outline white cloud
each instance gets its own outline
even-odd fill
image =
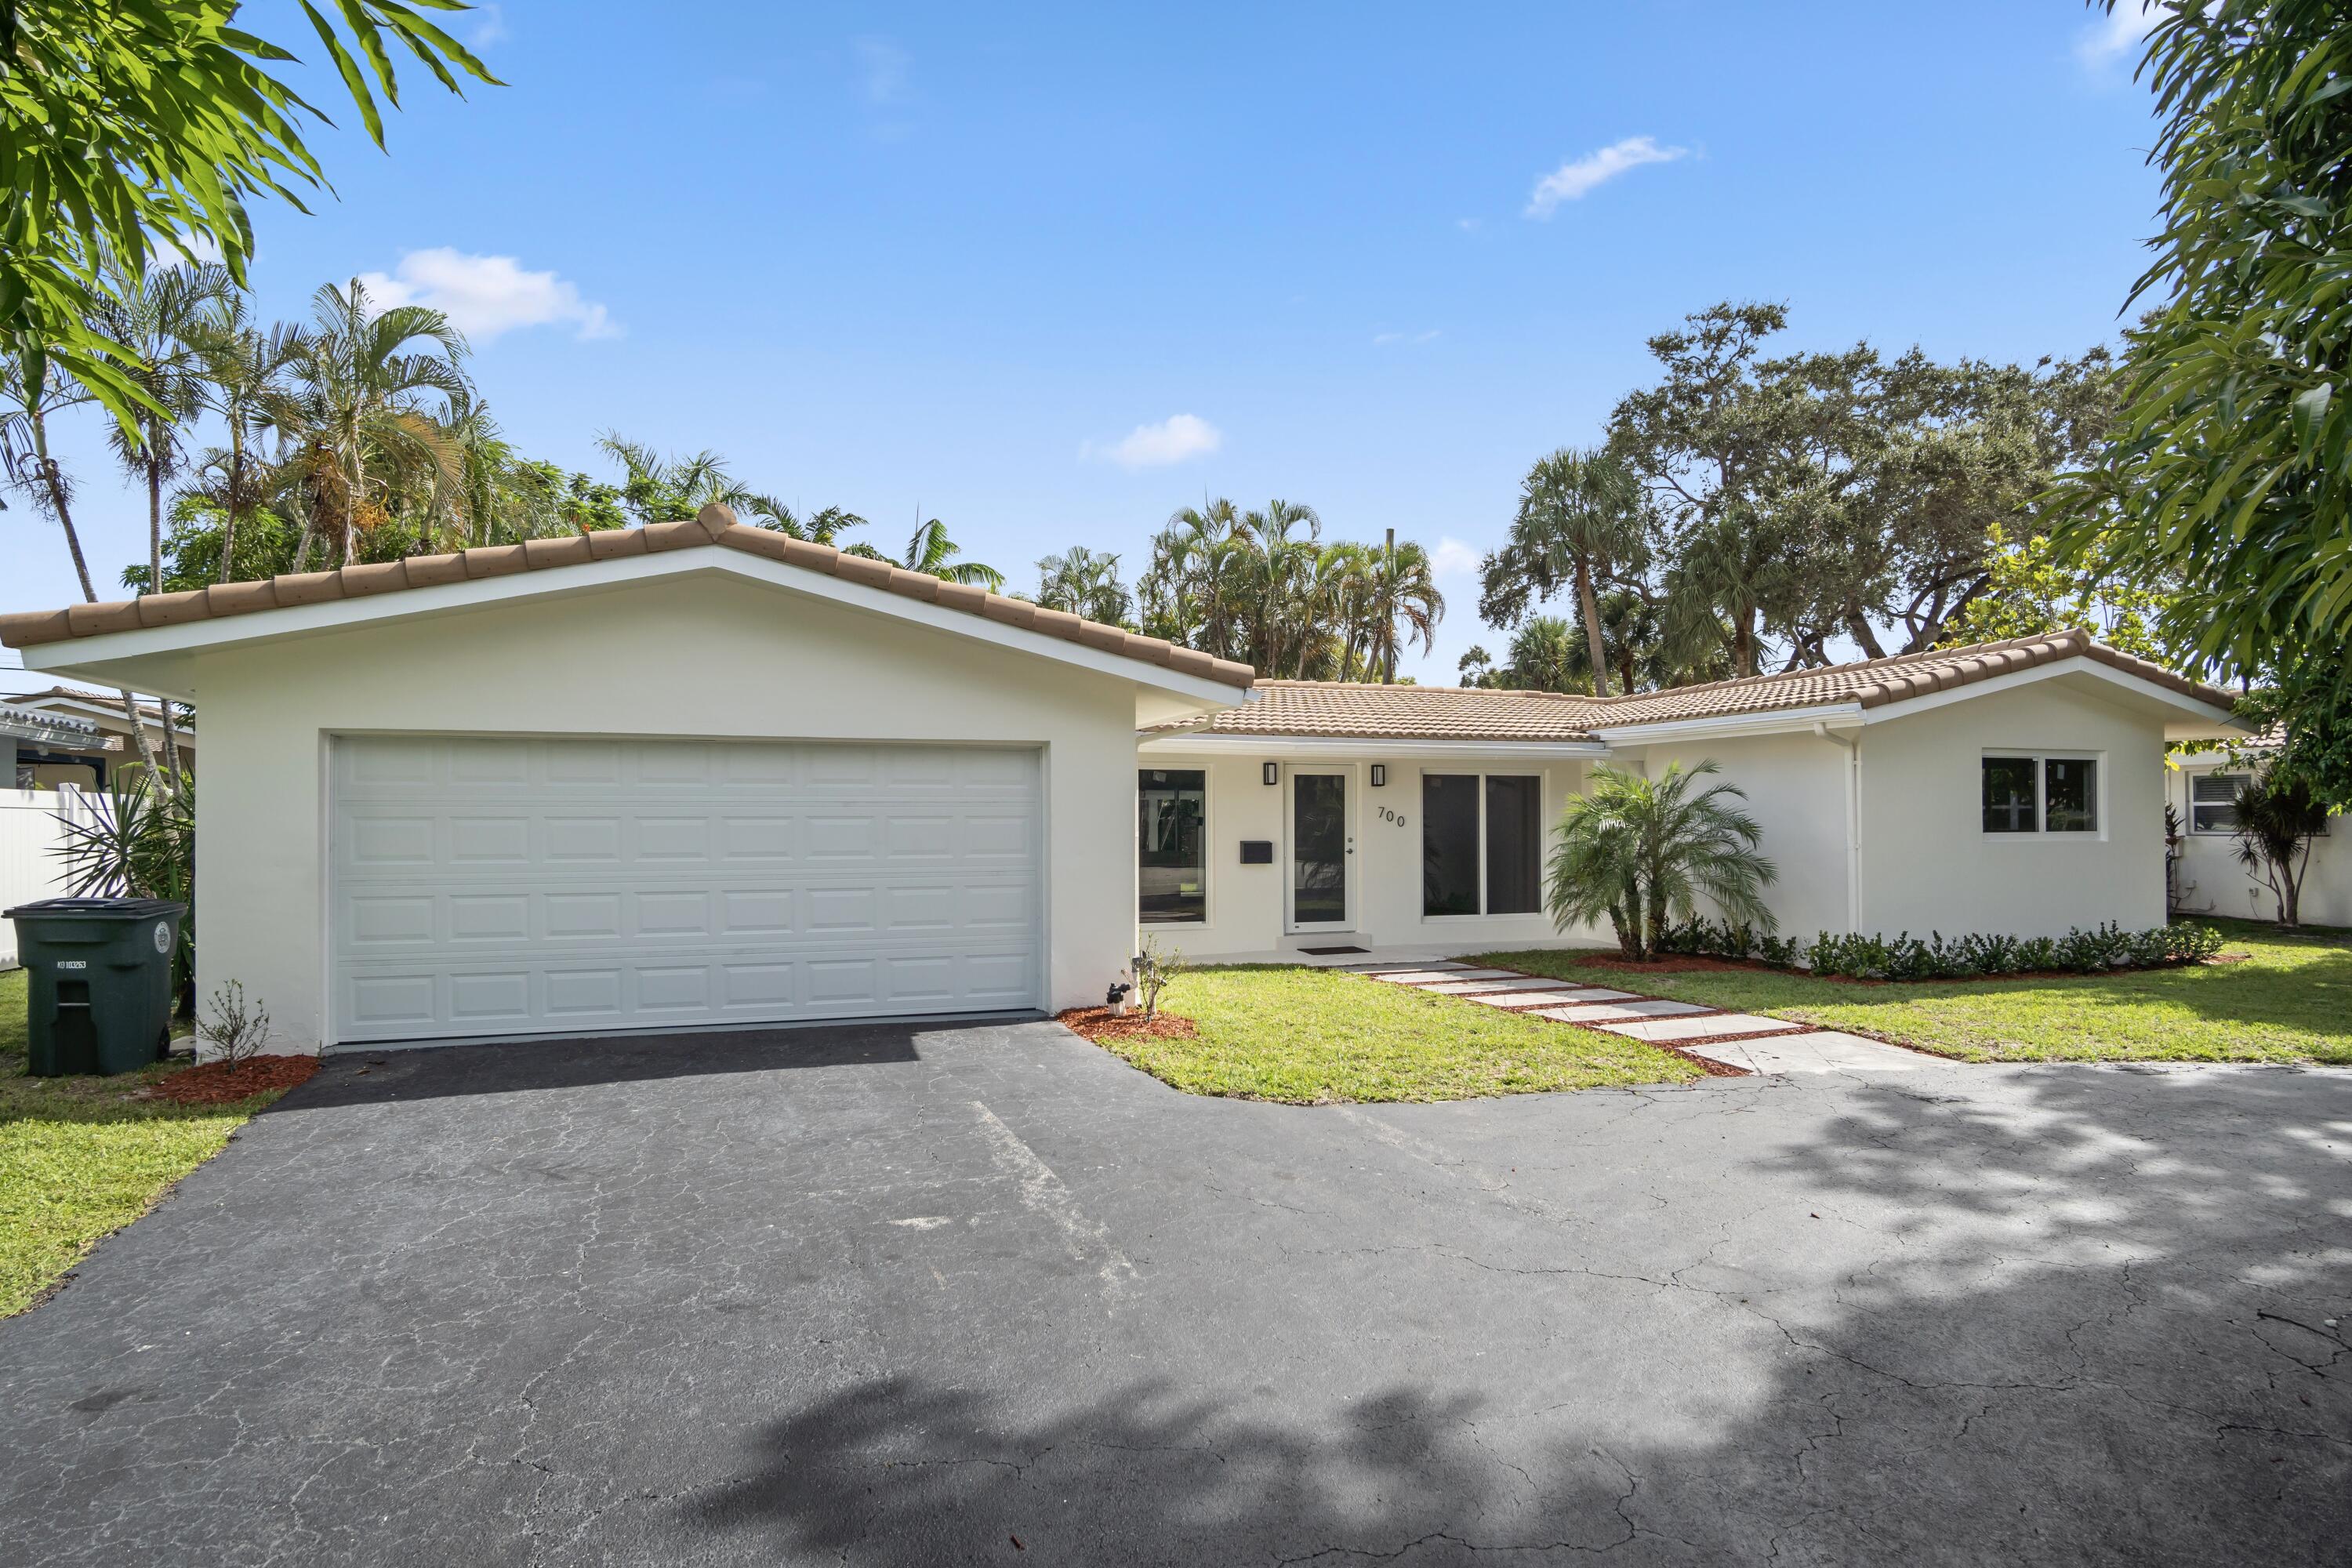
[[[857,58],[861,88],[869,102],[879,107],[901,103],[910,95],[909,56],[888,37],[868,35],[852,39],[852,47]]]
[[[1467,233],[1476,232],[1481,227],[1481,221],[1478,217],[1465,216],[1455,220],[1457,227],[1462,231]]]
[[[2133,54],[2149,29],[2172,8],[2157,0],[2116,0],[2113,9],[2079,33],[2074,51],[2080,63],[2094,68],[2105,67],[2128,54]]]
[[[1441,336],[1441,331],[1435,328],[1417,332],[1388,331],[1375,333],[1371,341],[1377,347],[1401,343],[1420,344],[1433,342]]]
[[[1678,146],[1661,147],[1653,137],[1645,135],[1628,138],[1580,158],[1570,159],[1537,183],[1523,216],[1533,218],[1549,218],[1561,202],[1580,199],[1596,187],[1641,165],[1677,161],[1688,155],[1688,149]]]
[[[1481,555],[1474,547],[1452,536],[1444,536],[1429,554],[1433,574],[1442,578],[1458,578],[1475,574],[1480,567]]]
[[[481,49],[503,41],[509,36],[500,5],[494,3],[477,5],[474,14],[476,20],[468,39],[471,48]]]
[[[1190,414],[1180,414],[1156,424],[1139,425],[1124,438],[1108,447],[1098,447],[1090,442],[1081,447],[1081,457],[1100,457],[1131,469],[1171,466],[1217,451],[1223,444],[1223,434],[1208,422]]]
[[[373,271],[360,276],[371,297],[381,305],[419,304],[441,310],[470,338],[484,342],[518,328],[548,325],[571,325],[581,341],[621,336],[624,329],[611,320],[605,306],[583,300],[575,285],[551,271],[526,271],[513,257],[464,254],[452,247],[441,247],[405,253],[392,274]]]

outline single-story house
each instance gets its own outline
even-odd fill
[[[1597,762],[1644,768],[1714,756],[1748,792],[1782,874],[1774,897],[1788,927],[2043,931],[2108,919],[2151,925],[2164,917],[2160,752],[2168,736],[2230,734],[2229,699],[2072,635],[1621,699],[1256,681],[1247,666],[748,526],[713,507],[694,520],[0,618],[0,637],[36,668],[198,703],[209,748],[198,816],[199,993],[236,979],[292,1043],[501,1037],[1072,1007],[1099,1000],[1148,932],[1199,959],[1339,945],[1566,941],[1538,910],[1544,826]]]
[[[0,746],[6,746],[11,763],[10,787],[17,791],[53,790],[62,785],[91,789],[103,785],[109,763],[117,760],[121,742],[85,717],[31,707],[19,701],[0,705]]]
[[[107,788],[115,768],[140,757],[121,695],[61,686],[8,700],[10,706],[54,717],[68,725],[67,732],[50,742],[36,747],[18,742],[16,758],[18,788],[53,789],[63,784],[91,790]],[[155,702],[142,700],[136,705],[152,745],[162,751],[163,711]],[[195,739],[192,723],[178,723],[177,744],[182,768],[192,774],[194,771]]]

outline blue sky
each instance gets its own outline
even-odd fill
[[[1435,652],[1400,671],[1450,684],[1463,647],[1503,641],[1476,623],[1475,555],[1500,541],[1527,465],[1557,445],[1595,441],[1616,398],[1650,376],[1644,338],[1722,298],[1786,300],[1791,347],[1851,342],[2024,361],[2109,339],[2152,220],[2147,99],[2130,80],[2129,31],[2064,0],[1909,5],[1654,1],[1637,5],[1041,7],[674,5],[504,0],[455,24],[510,85],[452,101],[416,77],[382,156],[352,131],[319,134],[340,199],[258,211],[257,303],[292,317],[323,280],[380,273],[390,289],[446,306],[473,330],[475,375],[511,438],[531,454],[604,473],[593,439],[607,427],[667,449],[718,448],[741,475],[793,501],[856,510],[895,550],[921,512],[1025,586],[1039,555],[1080,542],[1141,564],[1147,538],[1171,510],[1208,494],[1311,502],[1334,535],[1376,540],[1388,526],[1438,551],[1450,603]],[[110,475],[94,418],[60,443],[79,471],[86,545],[109,577],[143,553],[144,501]],[[12,500],[3,608],[49,607],[79,597],[56,531]],[[264,0],[249,25],[310,56],[297,14]]]

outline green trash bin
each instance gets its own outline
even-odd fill
[[[150,899],[60,898],[29,903],[4,911],[16,926],[19,960],[27,972],[29,1072],[35,1076],[122,1073],[151,1064],[167,1055],[173,1003],[172,967],[186,904]]]

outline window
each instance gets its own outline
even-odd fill
[[[1986,757],[1982,764],[1983,795],[1983,826],[1986,833],[2030,833],[2035,831],[2035,798],[2032,758]]]
[[[1475,775],[1444,775],[1424,774],[1423,799],[1424,916],[1474,915],[1479,912],[1479,778]]]
[[[1982,827],[1986,834],[2096,834],[2100,829],[2098,762],[2093,758],[2021,755],[1987,756],[1981,759]]]
[[[2238,773],[2210,773],[2190,775],[2190,832],[2198,834],[2232,835],[2237,829],[2235,797],[2238,788],[2248,781],[2248,775]]]
[[[1540,910],[1541,780],[1536,775],[1429,774],[1423,777],[1424,916],[1533,913]]]
[[[1205,772],[1199,770],[1140,770],[1139,775],[1139,921],[1145,925],[1197,924],[1206,921]]]
[[[1486,781],[1486,910],[1490,914],[1535,913],[1540,907],[1538,864],[1540,851],[1540,778],[1533,776],[1489,776]]]

